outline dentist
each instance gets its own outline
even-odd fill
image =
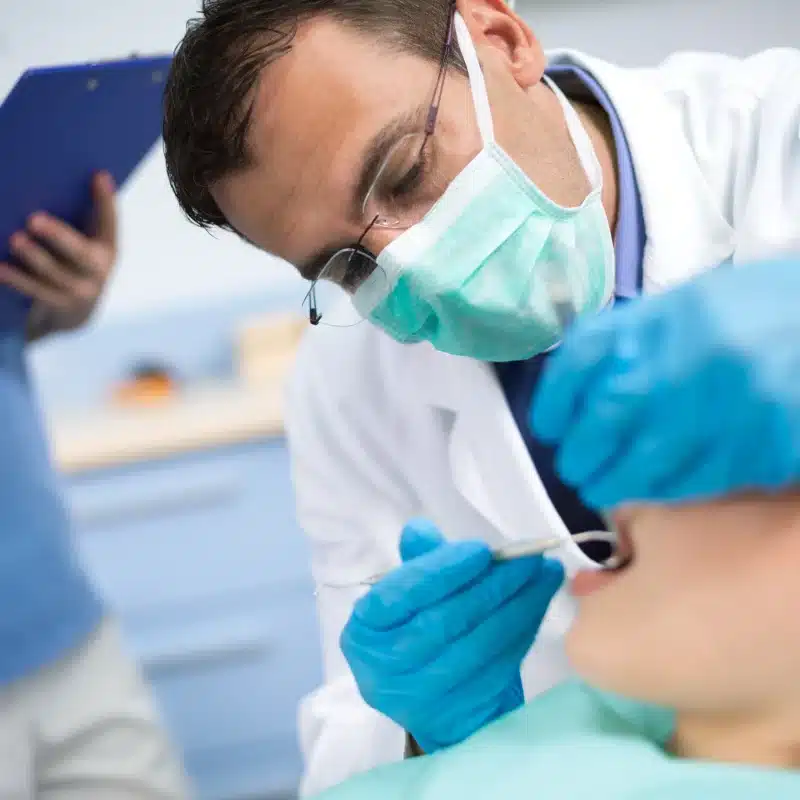
[[[562,640],[574,613],[573,600],[560,588],[564,574],[604,555],[574,546],[568,535],[603,523],[558,474],[555,447],[581,416],[553,417],[553,389],[541,439],[529,425],[533,392],[567,321],[679,285],[713,266],[776,255],[800,239],[798,119],[800,52],[776,49],[743,61],[716,54],[676,55],[657,69],[627,70],[575,52],[545,54],[530,27],[500,0],[245,0],[208,0],[175,55],[168,86],[164,130],[168,171],[180,204],[193,222],[232,229],[256,246],[290,261],[311,283],[309,319],[320,324],[299,355],[286,413],[300,521],[311,539],[325,655],[325,684],[302,706],[301,725],[308,766],[304,790],[309,793],[413,749],[434,750],[457,742],[562,678],[567,668]],[[487,545],[556,534],[566,541],[559,561],[537,559],[493,565]],[[368,592],[325,588],[381,572],[402,562],[401,567]],[[337,288],[353,302],[331,306],[326,290]]]

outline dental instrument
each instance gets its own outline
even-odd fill
[[[622,560],[616,552],[618,537],[614,531],[587,531],[573,535],[569,538],[557,537],[533,540],[523,540],[506,544],[492,550],[492,557],[495,562],[500,563],[520,558],[541,555],[547,552],[558,549],[570,541],[578,545],[590,542],[606,542],[615,549],[610,557],[603,562],[603,569],[615,569],[622,565]],[[348,589],[363,586],[372,586],[387,576],[393,570],[387,570],[360,580],[336,583],[332,582],[322,582],[319,588],[336,589]]]

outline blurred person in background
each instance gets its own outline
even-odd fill
[[[26,230],[15,232],[9,244],[15,263],[0,263],[0,390],[0,690],[0,796],[44,800],[177,800],[187,797],[183,772],[159,719],[148,690],[133,660],[126,653],[119,633],[76,558],[70,540],[70,520],[49,455],[45,432],[27,372],[25,352],[28,342],[82,326],[90,319],[114,266],[117,254],[117,217],[113,179],[101,173],[94,180],[95,224],[87,235],[42,212],[31,216]]]

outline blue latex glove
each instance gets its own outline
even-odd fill
[[[373,587],[357,604],[341,636],[341,646],[365,701],[409,732],[427,754],[459,742],[494,720],[520,706],[524,700],[520,674],[521,663],[532,644],[551,599],[563,582],[564,572],[560,562],[536,557],[495,564],[487,545],[476,541],[447,543],[431,523],[417,522],[406,525],[401,538],[401,556],[404,564]]]
[[[576,487],[586,503],[597,508],[610,508],[627,501],[680,501],[705,499],[751,488],[775,490],[800,480],[800,258],[743,267],[722,267],[674,290],[642,299],[575,325],[546,368],[532,409],[531,424],[541,438],[557,445],[557,468],[563,480]]]

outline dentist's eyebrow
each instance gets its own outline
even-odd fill
[[[428,113],[429,104],[423,104],[418,107],[397,116],[386,124],[372,139],[365,151],[352,199],[354,210],[357,215],[361,213],[366,196],[378,175],[379,171],[392,149],[402,137],[416,132],[423,133],[425,120]]]
[[[416,108],[398,115],[381,128],[370,141],[364,152],[360,167],[357,172],[358,177],[350,198],[351,215],[357,219],[362,213],[364,202],[392,148],[406,135],[424,131],[424,124],[428,111],[428,104],[423,104]],[[301,276],[310,281],[316,280],[330,259],[342,248],[353,246],[354,242],[342,242],[335,246],[328,245],[296,266]]]

